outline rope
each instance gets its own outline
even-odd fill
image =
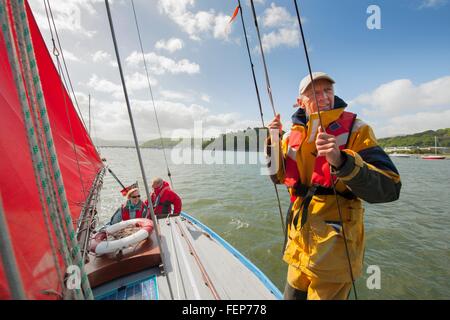
[[[155,117],[160,138],[160,142],[162,147],[163,153],[164,158],[168,174],[171,184],[171,188],[174,189],[173,182],[171,176],[171,174],[165,151],[165,148],[159,121],[156,109],[152,88],[150,81],[148,69],[146,61],[143,47],[141,38],[139,25],[138,22],[134,4],[134,0],[131,0],[135,23],[139,40],[140,47],[145,70],[146,74],[147,81],[151,98],[154,111]]]
[[[248,55],[251,67],[253,79],[257,97],[260,114],[261,118],[262,126],[266,127],[264,123],[262,106],[259,91],[257,82],[255,74],[253,61],[251,55],[248,40],[246,29],[244,21],[242,8],[241,5],[240,0],[238,0],[240,15],[243,27],[244,34],[246,45]]]
[[[47,160],[43,161],[45,176],[44,180],[49,188],[49,192],[47,195],[47,205],[51,206],[51,211],[53,215],[52,219],[55,224],[54,226],[60,235],[59,242],[62,243],[62,247],[66,256],[66,267],[72,263],[69,253],[63,225],[61,219],[60,210],[58,206],[58,201],[55,189],[53,184],[50,167],[47,161],[49,156],[45,147],[44,141],[42,139],[42,129],[47,130],[42,127],[39,114],[36,107],[32,107],[37,105],[36,97],[37,95],[34,89],[33,82],[36,80],[31,80],[33,76],[30,67],[30,62],[22,44],[25,42],[23,35],[23,25],[17,22],[23,17],[18,13],[14,11],[17,34],[19,41],[19,50],[21,53],[23,70],[25,81],[31,102],[30,108],[33,114],[35,123],[34,126],[36,133],[36,138],[40,147],[40,152],[42,152],[42,158]],[[17,10],[19,9],[13,6],[13,10]],[[12,5],[17,7],[17,4]]]
[[[67,74],[67,76],[71,91],[72,94],[80,116],[80,118],[83,124],[85,129],[87,130],[87,128],[81,111],[75,94],[74,91],[71,80],[65,60],[64,55],[57,30],[53,16],[53,15],[49,0],[47,0],[48,7],[53,25],[54,27],[56,37],[59,49],[59,51],[62,57],[64,68]],[[47,7],[46,5],[46,7],[46,12],[48,18]],[[53,41],[54,48],[56,48],[55,44],[53,39]],[[53,34],[52,33],[52,38],[53,38]],[[45,0],[44,0],[44,4],[45,4]]]
[[[19,96],[22,112],[24,116],[24,122],[27,135],[27,139],[28,143],[39,195],[43,214],[45,218],[44,221],[49,238],[52,254],[55,254],[56,250],[53,243],[48,220],[48,216],[46,215],[47,209],[50,211],[50,219],[54,227],[55,234],[58,240],[59,248],[66,266],[71,264],[65,240],[62,236],[62,232],[56,220],[57,210],[52,201],[53,192],[49,191],[48,173],[45,169],[45,164],[41,153],[42,151],[39,145],[30,111],[30,106],[27,99],[27,95],[23,81],[20,65],[16,50],[14,50],[15,45],[12,34],[12,24],[9,20],[9,14],[1,9],[0,15],[5,42],[8,52],[8,56]],[[61,281],[62,278],[58,261],[55,265]],[[7,9],[6,1],[3,1],[1,6]],[[17,4],[15,2],[12,10],[16,9]],[[19,45],[23,39],[18,38]],[[55,255],[52,260],[57,261]],[[27,59],[23,55],[22,59]],[[18,36],[21,34],[17,31]],[[44,196],[46,201],[44,203]]]
[[[18,0],[19,7],[16,10],[16,15],[20,16],[21,21],[20,28],[24,25],[23,36],[25,43],[22,43],[22,46],[27,48],[27,53],[32,74],[34,81],[34,85],[39,106],[42,124],[44,131],[48,152],[50,152],[52,173],[55,180],[63,212],[63,219],[69,238],[72,258],[74,262],[79,268],[81,272],[81,283],[86,299],[93,299],[92,292],[84,268],[84,263],[81,258],[80,249],[75,236],[75,232],[73,228],[71,215],[69,209],[67,198],[61,172],[59,165],[50,125],[44,98],[35,56],[31,39],[25,7],[24,0]]]
[[[324,133],[325,131],[322,121],[320,110],[316,95],[311,66],[305,39],[298,7],[296,0],[294,0],[295,7],[303,44],[306,58],[308,67],[309,74],[312,86],[312,89],[316,106],[317,106],[318,116],[321,127]],[[351,279],[355,297],[358,301],[356,288],[348,248],[347,239],[344,226],[341,209],[338,198],[335,186],[335,183],[332,183],[332,186],[336,201],[339,216],[342,227],[342,230],[345,247],[346,255],[348,263],[349,268],[349,272]],[[331,164],[328,164],[330,172],[332,173]]]
[[[205,283],[207,285],[211,292],[215,300],[221,300],[221,299],[217,291],[214,286],[214,285],[209,276],[196,251],[179,224],[177,219],[176,218],[175,222],[180,231],[180,232],[182,236],[185,240],[189,248],[191,254],[194,258],[199,268]]]
[[[68,105],[67,103],[63,84],[61,82],[61,92],[64,100],[64,104],[66,112],[67,119],[69,124],[69,128],[71,136],[72,148],[74,152],[77,165],[78,175],[79,177],[84,199],[86,199],[86,190],[83,179],[81,171],[78,153],[76,148],[75,143],[72,125],[71,121],[70,121]],[[46,3],[44,0],[44,4],[48,23],[51,35],[52,45],[53,43],[53,49],[52,51],[57,61],[57,68],[59,76],[63,79],[66,89],[67,87],[66,80],[62,71],[61,62],[60,62],[58,49],[56,47],[49,16]],[[55,33],[57,34],[56,26],[53,20],[53,15],[52,17],[53,25],[55,29]],[[70,80],[69,74],[66,68],[66,70],[68,79]],[[60,43],[59,45],[61,53],[63,52]],[[49,10],[51,5],[48,2]],[[64,62],[64,58],[62,54],[63,60]],[[59,43],[59,38],[57,42]]]
[[[172,190],[174,187],[168,162],[165,151],[165,148],[159,121],[158,115],[156,110],[156,106],[154,98],[147,65],[144,52],[138,21],[134,4],[134,0],[131,0],[132,7],[134,19],[136,27],[141,52],[144,65],[145,72],[150,95],[152,102],[153,109],[157,126],[164,159],[170,182]],[[170,222],[170,211],[166,217],[167,224],[170,226],[170,230],[172,250],[175,254],[175,258],[177,263],[178,268],[180,268],[179,262],[178,255],[174,241],[173,231],[172,226]],[[178,273],[175,266],[174,274],[175,272],[175,281],[177,289],[178,296],[179,298]],[[180,272],[182,287],[183,288],[185,297],[187,296],[186,294],[184,282],[181,272]]]
[[[75,221],[77,225],[76,236],[79,241],[82,248],[82,257],[83,261],[86,261],[86,254],[89,250],[87,248],[92,230],[94,230],[98,219],[97,212],[96,208],[100,199],[99,194],[103,184],[103,179],[106,171],[106,167],[102,167],[97,174],[95,179],[89,192],[88,198],[86,200],[81,211],[82,212],[79,219]],[[84,242],[81,243],[83,239],[81,233],[85,231],[88,231],[84,238]],[[85,228],[81,229],[82,225]]]
[[[267,90],[269,97],[274,116],[276,116],[276,113],[272,95],[272,91],[269,78],[268,71],[265,59],[264,51],[262,45],[257,18],[254,6],[253,0],[251,0],[251,4],[254,21],[257,32],[261,53],[265,74],[266,84]],[[280,198],[279,195],[277,185],[273,183],[277,201],[281,222],[282,229],[284,234],[287,232],[282,211]],[[251,57],[248,44],[248,41],[245,29],[244,21],[242,15],[242,9],[240,5],[240,0],[238,0],[241,11],[241,18],[243,25],[247,48],[251,63],[253,71],[253,64],[251,60]],[[254,80],[258,97],[259,104],[260,103],[259,92],[256,84],[256,80]],[[284,171],[284,161],[281,162]],[[262,109],[260,105],[261,115],[262,118]],[[263,123],[263,127],[265,127],[264,122]]]

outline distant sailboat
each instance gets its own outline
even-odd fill
[[[422,159],[429,160],[442,160],[447,158],[444,156],[437,155],[437,138],[435,135],[435,155],[431,155],[423,156]]]
[[[409,154],[397,153],[393,153],[388,155],[391,157],[404,158],[410,158],[410,155]]]

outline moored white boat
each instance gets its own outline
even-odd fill
[[[388,155],[391,157],[404,158],[410,158],[410,155],[408,154],[397,153],[393,153]]]

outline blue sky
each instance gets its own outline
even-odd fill
[[[304,0],[299,2],[313,70],[327,72],[336,79],[335,93],[350,103],[349,110],[355,112],[366,122],[373,126],[378,137],[390,136],[446,127],[450,127],[450,0],[401,0],[379,1],[351,0]],[[229,25],[228,20],[238,2],[229,0],[135,0],[147,61],[149,65],[158,113],[165,136],[169,136],[177,129],[193,130],[195,120],[202,120],[206,135],[260,125],[259,113],[240,18]],[[112,44],[104,3],[100,0],[83,0],[55,1],[50,0],[71,75],[83,113],[87,116],[87,94],[92,94],[95,136],[107,139],[132,139]],[[254,0],[261,30],[276,109],[280,112],[285,125],[289,125],[299,81],[308,73],[292,1]],[[116,1],[111,2],[111,7],[122,60],[131,92],[132,106],[137,119],[138,132],[141,139],[155,138],[157,133],[140,55],[138,40],[130,1]],[[254,26],[247,0],[242,0],[245,20],[263,104],[266,123],[272,118]],[[42,0],[30,0],[31,5],[47,43],[51,43]],[[381,30],[369,30],[365,22],[370,15],[366,11],[370,4],[379,6],[381,14]]]

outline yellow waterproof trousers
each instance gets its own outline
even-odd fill
[[[352,286],[352,282],[342,283],[335,283],[322,281],[318,278],[307,275],[297,268],[289,265],[287,277],[287,281],[288,285],[295,289],[307,293],[307,300],[346,300],[348,297]],[[285,300],[296,295],[286,295],[285,291]]]

